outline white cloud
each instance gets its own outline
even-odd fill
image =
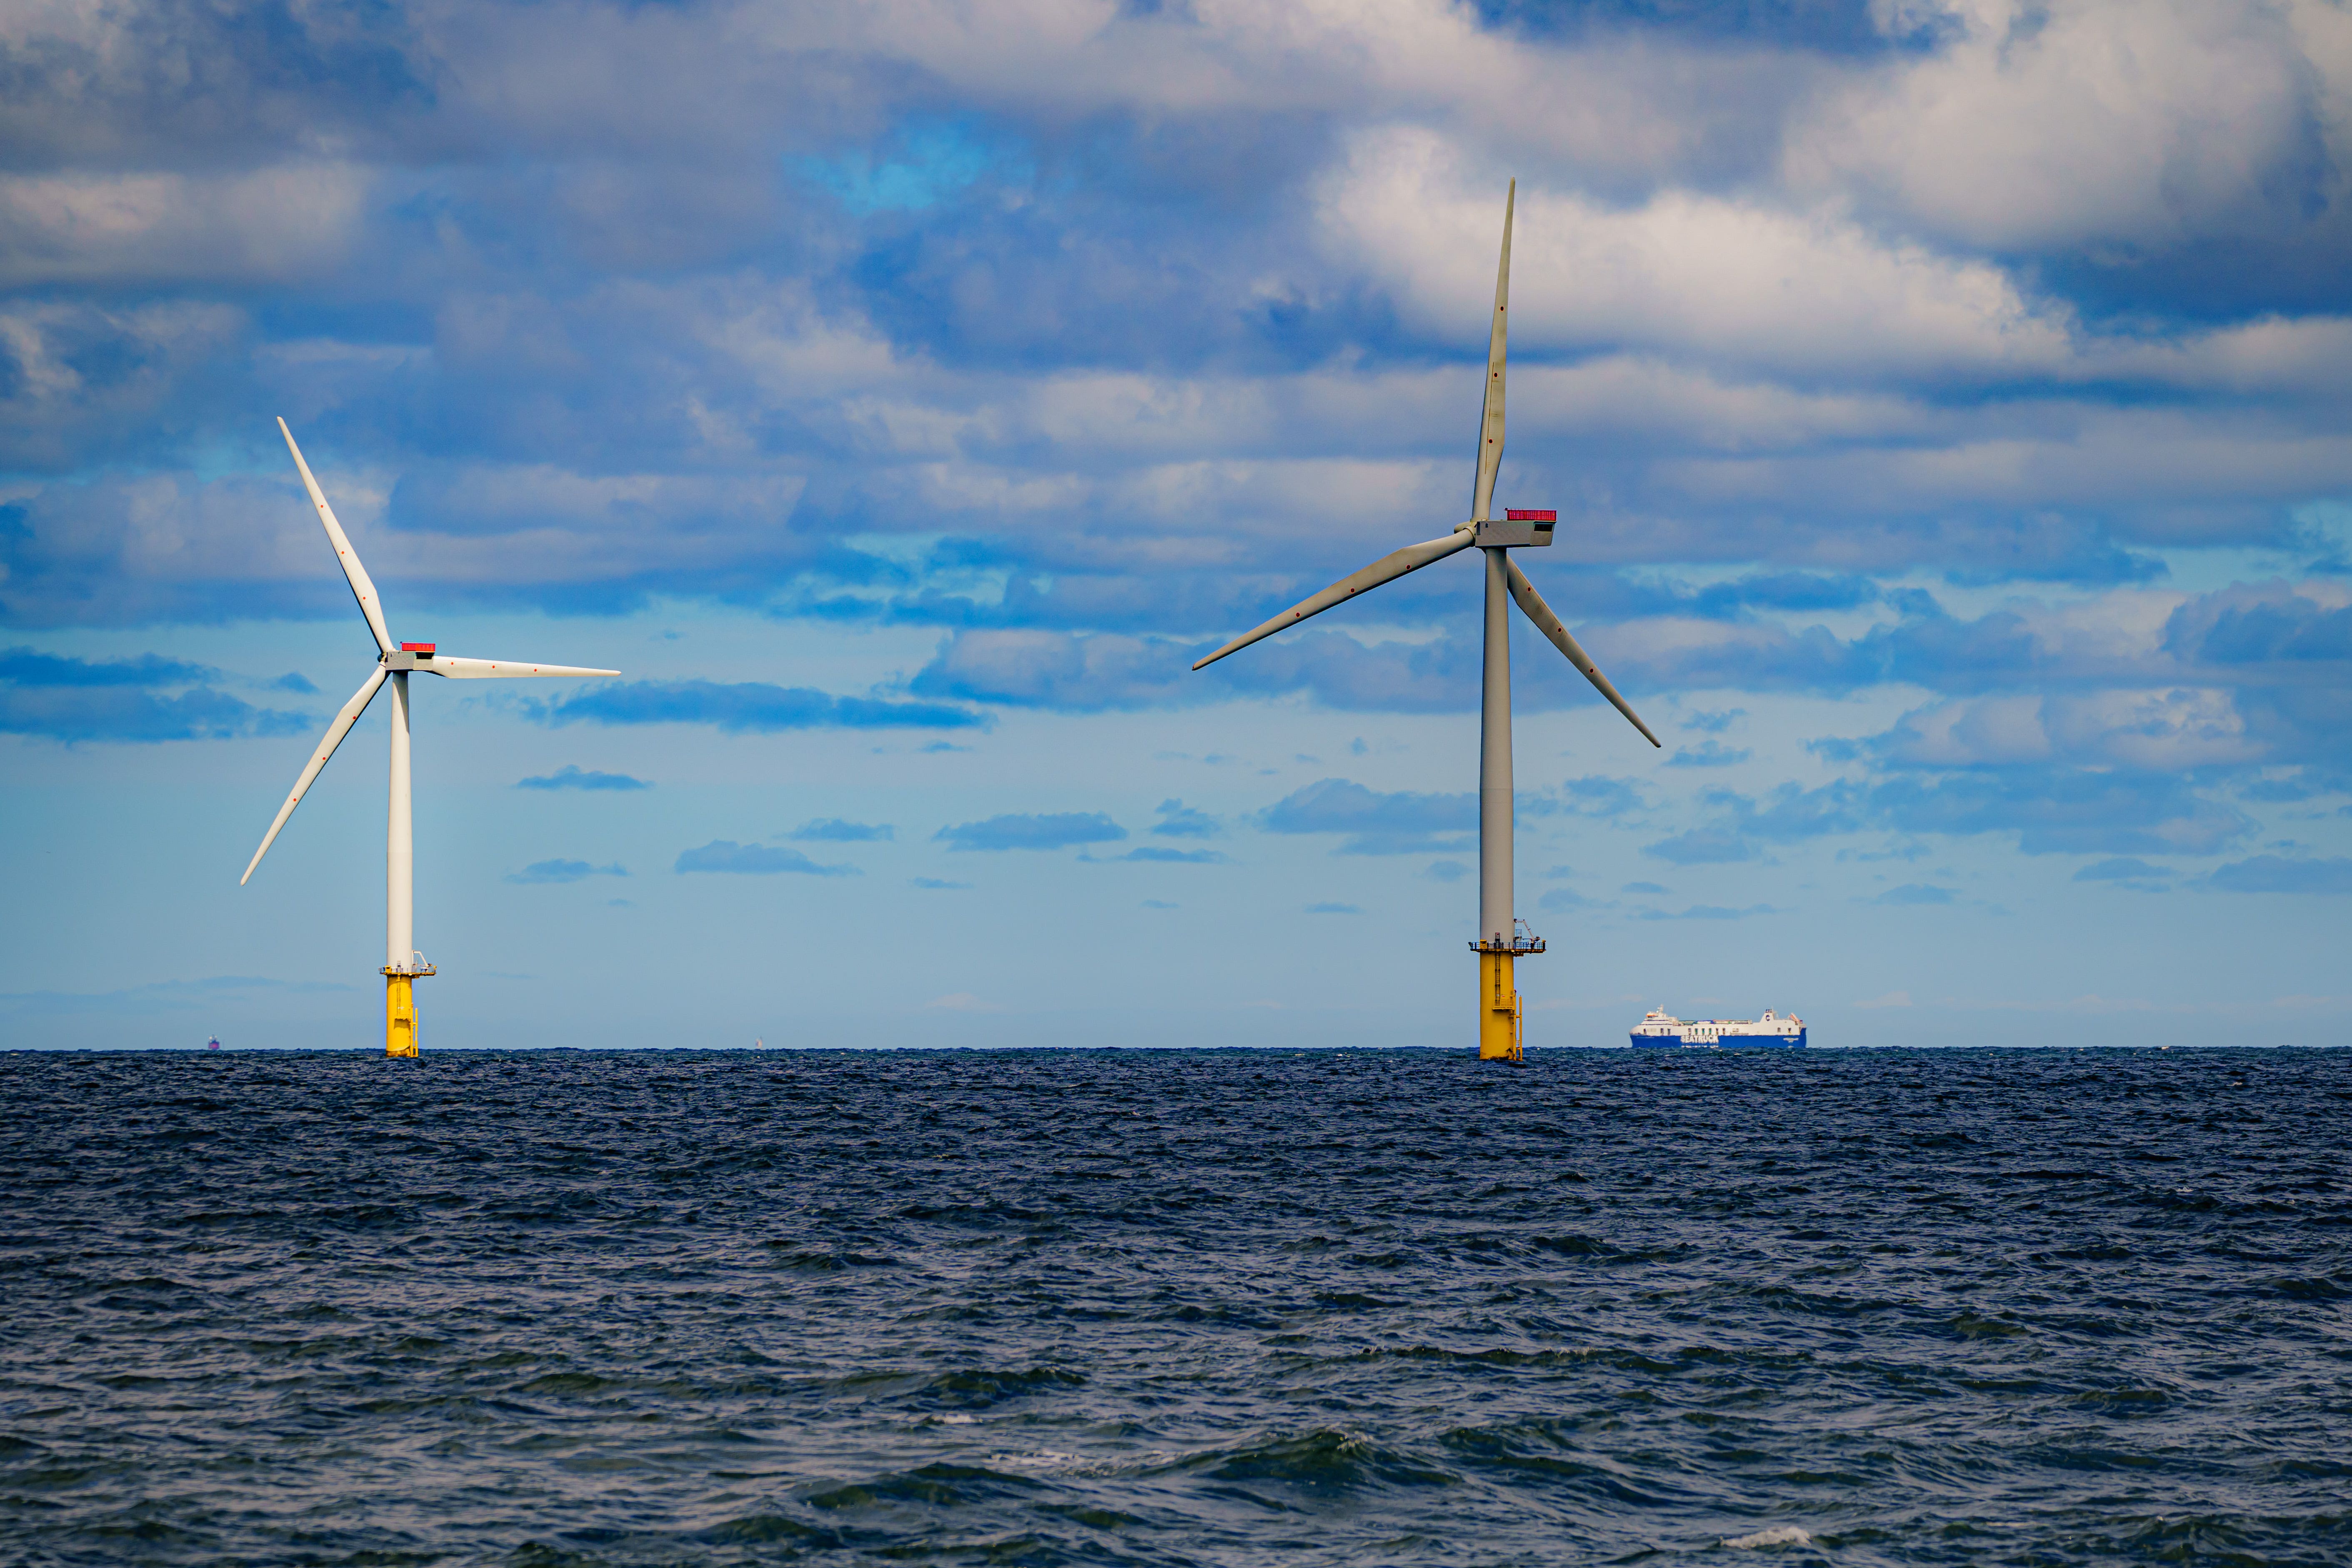
[[[1906,714],[1884,741],[1887,759],[1908,765],[1955,767],[2062,762],[2079,766],[2121,765],[2151,770],[2183,770],[2216,764],[2242,764],[2261,760],[2264,748],[2251,739],[2229,691],[2175,687],[2138,690],[2108,690],[2045,696],[2004,695],[1941,703]]]
[[[1878,237],[1831,208],[1799,212],[1764,201],[1664,189],[1633,207],[1615,207],[1528,184],[1520,186],[1513,251],[1512,318],[1521,342],[1540,349],[1603,346],[1656,350],[1810,377],[1826,374],[1843,378],[1894,372],[1944,377],[2023,374],[2063,365],[2071,352],[2071,323],[2063,309],[2030,303],[2000,268]],[[1384,282],[1420,326],[1453,336],[1482,337],[1491,308],[1503,203],[1499,179],[1470,177],[1460,151],[1430,131],[1395,130],[1363,133],[1323,195],[1321,213],[1328,243]]]
[[[247,173],[196,174],[160,172],[0,176],[0,287],[183,280],[281,281],[315,277],[341,262],[354,241],[370,176],[352,164],[292,163]]]
[[[1888,204],[1951,239],[1994,247],[2042,247],[2097,241],[2161,245],[2298,216],[2308,203],[2342,189],[2324,133],[2340,163],[2347,147],[2342,110],[2352,82],[2352,40],[2340,6],[2221,0],[1948,0],[1936,9],[1956,35],[1929,51],[1906,50],[1812,103],[1790,128],[1784,167],[1791,188],[1825,199]]]

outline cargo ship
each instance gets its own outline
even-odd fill
[[[1759,1020],[1703,1020],[1685,1022],[1662,1011],[1651,1010],[1631,1033],[1631,1045],[1636,1047],[1805,1048],[1809,1040],[1803,1019],[1766,1009]]]

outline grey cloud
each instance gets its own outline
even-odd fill
[[[1110,858],[1129,862],[1149,862],[1180,864],[1218,864],[1226,862],[1229,858],[1217,851],[1205,849],[1185,851],[1153,846],[1144,846]]]
[[[1759,851],[1736,828],[1710,827],[1688,830],[1643,847],[1643,853],[1681,866],[1730,864],[1757,858]]]
[[[0,732],[37,735],[69,743],[97,741],[142,742],[291,734],[307,731],[312,722],[306,715],[255,707],[215,689],[222,673],[209,668],[151,654],[133,658],[91,661],[18,647],[0,651]]]
[[[1171,798],[1162,801],[1155,810],[1161,819],[1150,830],[1154,835],[1177,837],[1192,838],[1216,837],[1223,831],[1216,818],[1197,809],[1186,806],[1181,799]]]
[[[795,841],[853,842],[887,841],[895,837],[895,827],[890,825],[868,825],[835,818],[822,818],[804,823],[786,836]]]
[[[2252,893],[2352,894],[2352,858],[2294,858],[2273,855],[2263,855],[2217,867],[2204,880],[2204,885],[2220,890]]]
[[[0,463],[20,473],[67,473],[96,461],[153,454],[159,436],[168,441],[184,435],[192,420],[184,404],[220,379],[222,364],[247,342],[251,328],[245,311],[229,304],[187,300],[106,304],[70,299],[22,298],[0,300]],[[19,498],[19,529],[33,526],[37,503]]]
[[[625,868],[616,863],[598,867],[583,860],[556,858],[532,863],[518,872],[508,874],[504,879],[516,884],[564,884],[576,882],[594,875],[627,876]]]
[[[1954,895],[1950,889],[1932,884],[1905,883],[1883,891],[1872,901],[1877,904],[1894,906],[1945,905],[1954,902]]]
[[[627,774],[581,769],[577,764],[566,764],[551,774],[529,776],[518,782],[516,787],[545,791],[572,790],[604,792],[644,790],[652,787],[647,782]]]
[[[1719,711],[1694,710],[1684,718],[1681,728],[1704,732],[1712,735],[1721,733],[1737,721],[1746,716],[1746,710],[1734,708]]]
[[[1468,847],[1467,834],[1476,826],[1476,806],[1474,795],[1377,792],[1351,781],[1328,777],[1291,794],[1259,815],[1261,827],[1277,834],[1343,834],[1340,854],[1382,855],[1460,851]]]
[[[2250,834],[2254,823],[2237,809],[2199,795],[2189,783],[2172,774],[2131,775],[2051,769],[1997,775],[1961,774],[1929,782],[1898,777],[1871,790],[1868,807],[1875,819],[1902,832],[1960,836],[2016,832],[2021,852],[2128,855],[2215,852]]]
[[[0,174],[0,289],[68,285],[108,287],[218,282],[279,285],[320,278],[343,260],[358,238],[370,175],[352,166],[304,161],[248,171],[193,173],[162,170]]]
[[[1126,830],[1102,813],[1063,813],[1059,814],[1006,814],[982,820],[943,827],[933,837],[957,851],[1045,850],[1122,840],[1128,837]]]
[[[860,873],[855,866],[818,864],[798,850],[716,839],[701,847],[681,852],[673,867],[677,873],[719,873],[761,875],[793,873],[827,877],[853,876]]]
[[[1668,758],[1664,765],[1678,768],[1707,768],[1734,765],[1748,761],[1752,754],[1751,750],[1728,748],[1711,738],[1694,747],[1680,748]]]

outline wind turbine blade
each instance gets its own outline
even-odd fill
[[[380,595],[331,510],[282,417],[278,421],[308,491],[316,507],[348,581],[381,652],[388,654],[396,650],[380,605]]]
[[[1507,295],[1516,184],[1513,179],[1507,195],[1507,210],[1498,271],[1472,512],[1473,521],[1488,521],[1505,436],[1505,375]]]
[[[612,677],[620,675],[618,670],[512,661],[495,661],[436,654],[428,659],[419,656],[415,668],[421,673],[431,673],[455,679],[506,679],[543,677]]]
[[[245,885],[316,777],[359,719],[386,679],[388,671],[380,664],[337,715],[273,821],[239,883]]]
[[[1507,581],[1511,596],[1530,620],[1618,710],[1626,717],[1654,747],[1661,747],[1661,742],[1583,650],[1558,616],[1546,604],[1521,570],[1506,556]]]
[[[1465,531],[1398,550],[1311,596],[1209,655],[1192,667],[1195,671],[1247,646],[1365,592],[1470,546],[1475,541],[1475,533]]]

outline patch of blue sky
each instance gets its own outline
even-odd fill
[[[837,197],[850,216],[860,217],[885,212],[923,213],[955,199],[986,178],[1008,184],[1026,184],[1035,178],[1034,163],[1019,153],[985,136],[975,120],[916,121],[902,126],[885,151],[854,150],[825,158],[801,157],[793,164],[802,174]]]
[[[2308,503],[2287,510],[2272,538],[2241,543],[2195,547],[2170,547],[2156,552],[2167,567],[2163,586],[2187,593],[2213,593],[2235,584],[2272,578],[2340,577],[2352,573],[2352,504],[2331,500]]]
[[[1936,5],[1887,0],[1734,0],[1733,4],[1685,5],[1658,0],[1475,0],[1475,12],[1486,27],[1530,37],[1554,38],[1637,34],[1647,37],[1677,37],[1711,45],[1746,45],[1840,55],[1929,52],[1958,30],[1958,18]]]

